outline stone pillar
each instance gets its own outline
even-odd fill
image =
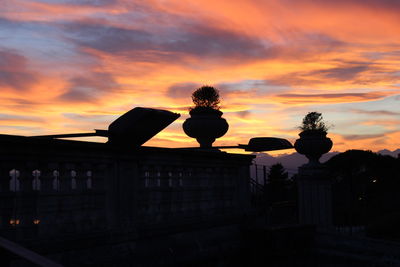
[[[332,180],[326,176],[328,176],[326,169],[322,166],[310,166],[304,165],[299,168],[298,178],[299,214],[299,220],[301,224],[311,224],[315,225],[319,228],[330,228],[332,225]]]
[[[324,165],[319,162],[319,158],[325,153],[329,152],[332,146],[332,141],[326,137],[326,132],[314,132],[310,131],[300,133],[301,138],[296,140],[295,145],[296,151],[306,156],[310,161],[299,168],[298,176],[299,214],[299,222],[302,224],[312,224],[316,226],[320,229],[324,229],[331,228],[333,224],[332,216],[333,212],[332,207],[332,180],[329,176],[329,174]]]

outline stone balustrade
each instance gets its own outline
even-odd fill
[[[143,147],[135,149],[117,147],[106,144],[61,140],[52,140],[0,135],[0,228],[5,237],[16,240],[32,240],[98,233],[108,234],[112,232],[143,233],[154,234],[161,228],[217,222],[229,223],[247,212],[250,204],[249,190],[249,167],[253,156],[229,154],[222,152]]]

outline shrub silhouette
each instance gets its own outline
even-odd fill
[[[327,132],[330,127],[326,125],[326,124],[323,120],[322,114],[317,112],[310,112],[303,118],[302,125],[298,128],[304,131],[314,131]]]
[[[220,102],[219,95],[219,91],[215,88],[211,86],[206,85],[199,88],[195,91],[192,94],[192,100],[195,105],[195,107],[190,109],[192,110],[211,109],[215,110],[219,110],[220,108],[219,106]]]

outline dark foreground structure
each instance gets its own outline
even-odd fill
[[[232,154],[215,151],[197,151],[176,149],[141,147],[134,150],[108,144],[61,140],[54,140],[2,135],[0,139],[0,174],[2,178],[0,182],[0,225],[2,237],[11,240],[55,261],[69,266],[100,265],[108,266],[112,263],[125,262],[145,263],[149,266],[190,260],[200,251],[206,255],[208,250],[223,249],[225,238],[229,247],[235,232],[251,210],[248,177],[248,172],[253,156]]]
[[[399,243],[371,240],[354,236],[339,235],[329,230],[325,221],[312,221],[315,215],[309,211],[311,220],[304,217],[299,218],[310,220],[307,225],[294,222],[290,225],[283,224],[267,225],[262,205],[252,202],[250,186],[249,169],[253,156],[211,151],[144,147],[129,149],[108,144],[0,135],[0,204],[0,252],[1,266],[234,266],[324,266],[396,266],[400,249]],[[311,209],[319,209],[312,203],[308,204]]]
[[[0,266],[245,266],[400,266],[400,243],[364,238],[362,234],[350,236],[336,231],[332,218],[332,182],[325,168],[317,159],[328,149],[320,150],[320,139],[306,138],[301,147],[307,157],[318,155],[298,169],[298,203],[277,203],[272,210],[265,202],[265,188],[250,178],[249,169],[254,156],[222,152],[215,148],[199,149],[180,149],[145,147],[141,145],[178,117],[163,111],[139,109],[136,113],[129,112],[106,131],[97,130],[95,134],[91,133],[35,137],[0,135]],[[261,138],[249,143],[245,148],[254,151],[262,147],[261,151],[269,147],[276,149],[291,147],[286,141],[270,138]],[[98,134],[109,137],[109,143],[97,143],[54,139],[62,137],[91,136]],[[137,129],[124,122],[139,118],[147,122],[163,116],[167,119],[160,124]]]

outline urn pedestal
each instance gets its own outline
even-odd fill
[[[228,130],[229,126],[226,120],[221,117],[223,113],[219,110],[199,111],[194,109],[189,112],[191,117],[185,120],[183,124],[183,129],[186,134],[190,137],[195,138],[200,145],[201,148],[211,148],[213,143],[215,139],[223,136]]]
[[[333,144],[330,138],[326,137],[327,133],[322,131],[310,130],[308,131],[304,131],[299,134],[300,138],[296,140],[294,146],[297,152],[306,156],[309,161],[307,165],[320,165],[319,158],[324,154],[330,151]]]
[[[298,194],[299,222],[302,224],[311,224],[320,229],[330,229],[333,224],[332,216],[333,212],[332,205],[332,180],[329,176],[329,174],[324,165],[319,162],[320,157],[324,154],[330,151],[333,145],[331,139],[326,137],[327,132],[319,131],[304,131],[300,134],[300,138],[296,140],[294,146],[297,152],[306,156],[309,160],[309,162],[300,167],[298,171]]]

